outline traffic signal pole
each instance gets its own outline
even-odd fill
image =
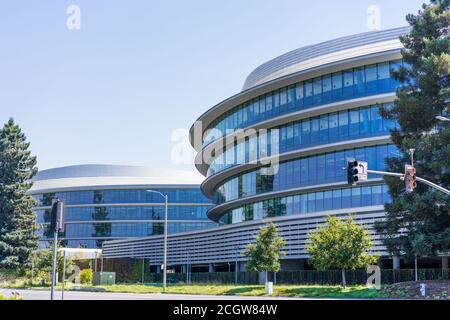
[[[57,251],[58,233],[64,231],[64,203],[56,198],[52,199],[51,222],[50,227],[54,234],[53,252],[52,263],[52,271],[51,288],[51,292],[50,299],[54,301],[54,295],[55,287],[57,279],[56,273],[57,265]]]
[[[423,183],[428,185],[448,195],[450,195],[450,190],[444,188],[440,186],[422,178],[418,177],[416,177],[416,180]]]
[[[52,263],[52,272],[51,291],[51,295],[50,299],[53,300],[54,300],[54,294],[56,281],[56,277],[57,255],[57,247],[58,235],[58,231],[55,231],[54,234],[53,252]]]
[[[450,195],[450,190],[444,188],[427,180],[416,176],[416,181],[421,182],[430,186],[448,195]],[[373,174],[383,175],[388,176],[393,176],[403,178],[405,177],[405,174],[401,173],[396,173],[380,171],[369,170],[366,172]]]

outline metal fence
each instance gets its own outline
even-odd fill
[[[188,281],[186,273],[176,273],[167,275],[167,279],[168,283],[180,283],[207,284],[238,284],[255,285],[259,283],[258,273],[248,272],[238,272],[237,275],[233,272],[208,273],[190,273]],[[285,271],[274,274],[270,274],[270,280],[278,284],[295,285],[337,285],[341,284],[342,278],[342,272],[339,270],[326,271],[306,270],[300,271]],[[399,282],[415,281],[415,269],[388,270],[381,270],[381,284],[391,284]],[[425,280],[450,280],[450,269],[445,270],[439,269],[418,269],[418,279],[422,281]],[[365,270],[355,270],[353,271],[346,271],[346,280],[348,285],[365,285],[369,276]],[[146,273],[144,276],[144,282],[149,283],[157,283],[162,282],[162,274]],[[122,279],[123,282],[140,282],[136,279]]]

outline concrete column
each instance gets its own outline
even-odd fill
[[[396,270],[400,269],[400,258],[398,256],[394,256],[393,259],[393,269]]]
[[[447,256],[443,256],[442,259],[442,269],[445,270],[449,268],[449,257]]]
[[[210,263],[208,266],[209,268],[208,272],[210,272],[210,273],[214,272],[214,265]]]
[[[159,263],[156,267],[156,272],[157,274],[161,273],[161,266]]]
[[[182,267],[181,273],[187,273],[187,266],[188,265],[184,264],[180,267]]]

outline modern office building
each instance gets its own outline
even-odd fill
[[[82,165],[65,167],[41,171],[35,176],[30,194],[37,200],[37,205],[34,209],[37,215],[38,223],[43,226],[39,232],[41,237],[41,247],[45,247],[53,234],[48,230],[52,199],[56,197],[64,202],[66,227],[60,238],[67,247],[99,248],[105,240],[140,237],[163,234],[165,202],[163,196],[147,190],[157,191],[168,195],[168,230],[170,234],[214,227],[218,224],[208,219],[206,214],[212,203],[201,192],[199,187],[202,177],[194,172],[157,170],[141,167],[105,165]]]
[[[242,91],[206,111],[191,128],[191,143],[198,153],[195,166],[206,178],[201,186],[203,193],[215,203],[207,212],[209,219],[221,223],[220,227],[189,233],[177,234],[169,237],[168,265],[190,264],[207,267],[211,271],[230,263],[242,270],[245,259],[242,255],[243,248],[252,241],[259,228],[270,221],[276,224],[286,243],[282,270],[298,270],[303,268],[308,257],[304,247],[308,233],[322,223],[327,215],[343,217],[353,214],[356,221],[368,229],[373,239],[372,253],[390,259],[374,229],[374,222],[384,217],[384,204],[390,201],[387,187],[381,176],[369,176],[369,180],[354,187],[348,185],[345,171],[346,159],[351,158],[368,161],[371,170],[385,170],[385,158],[398,156],[398,152],[390,140],[390,131],[397,124],[380,116],[380,107],[388,108],[393,105],[399,83],[391,77],[391,71],[402,65],[400,36],[408,32],[408,27],[349,36],[294,50],[259,66],[246,78]],[[154,236],[143,239],[128,239],[106,242],[103,247],[105,257],[113,258],[126,257],[144,258],[156,265],[162,261],[162,237]],[[268,174],[267,165],[279,162],[275,170],[272,175]],[[241,129],[248,133],[249,128],[257,132],[243,135]]]

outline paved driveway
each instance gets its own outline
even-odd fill
[[[122,293],[94,292],[76,291],[66,291],[64,295],[64,300],[271,300],[269,301],[278,300],[291,300],[294,298],[268,297],[255,297],[233,296],[196,295],[178,294],[144,294]],[[0,289],[0,294],[6,297],[10,297],[13,291],[18,291],[24,300],[50,300],[50,291],[46,290],[27,290],[5,289]],[[55,291],[55,300],[61,300],[61,291]]]

